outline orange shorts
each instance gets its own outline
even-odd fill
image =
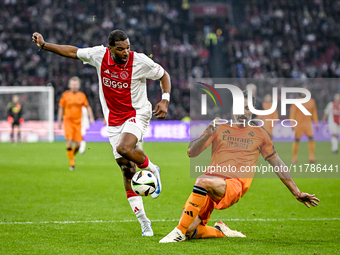
[[[312,124],[305,124],[307,125],[296,126],[295,129],[295,139],[300,139],[304,132],[308,137],[313,137],[313,128]]]
[[[208,222],[211,214],[214,209],[222,210],[227,208],[238,202],[238,201],[241,197],[243,192],[242,189],[242,185],[240,181],[236,179],[224,179],[226,183],[226,188],[224,197],[219,201],[217,202],[213,201],[209,196],[206,196],[206,198],[205,202],[200,211],[198,215],[199,215],[202,221],[201,224],[205,226]],[[188,202],[188,200],[185,206],[186,207]]]
[[[72,140],[76,142],[80,142],[82,141],[81,128],[81,123],[75,123],[71,121],[67,120],[64,120],[64,125],[65,139],[68,140]]]

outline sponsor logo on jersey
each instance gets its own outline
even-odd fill
[[[251,130],[248,134],[249,136],[254,137],[255,135],[256,134],[252,131]]]
[[[253,145],[254,143],[252,139],[244,138],[237,137],[233,136],[229,136],[223,135],[223,140],[228,141],[242,143],[246,144]]]
[[[230,134],[230,131],[228,130],[222,132],[225,133]]]
[[[104,73],[109,74],[110,74],[110,72],[107,68],[104,72]]]
[[[136,119],[135,118],[131,118],[127,121],[129,122],[136,123]]]
[[[154,76],[154,77],[158,77],[159,74],[161,70],[161,67],[159,66],[157,71],[155,75]]]
[[[128,88],[129,86],[129,84],[127,83],[118,82],[114,80],[104,77],[103,78],[103,85],[108,87],[121,89],[122,88]]]
[[[119,78],[119,74],[115,72],[113,72],[112,74],[111,72],[111,77],[115,78]]]

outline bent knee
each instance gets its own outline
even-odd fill
[[[211,178],[198,178],[196,181],[195,186],[198,186],[203,188],[206,189],[210,188],[212,184],[212,182]]]
[[[124,144],[119,144],[116,149],[119,154],[123,156],[129,154],[131,152],[131,148],[128,148],[130,147]]]

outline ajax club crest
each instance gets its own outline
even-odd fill
[[[127,71],[124,71],[120,72],[120,78],[122,79],[126,79],[130,76],[129,75]]]

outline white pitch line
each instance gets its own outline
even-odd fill
[[[340,221],[340,218],[291,218],[283,219],[285,218],[277,219],[274,218],[270,219],[257,218],[251,219],[241,219],[234,218],[230,219],[211,219],[211,221],[219,221],[221,220],[227,222],[234,222],[238,221],[243,222],[271,222],[292,221]],[[4,225],[37,224],[70,224],[103,223],[123,223],[136,222],[137,220],[135,219],[133,220],[118,220],[106,221],[102,220],[84,221],[52,221],[30,222],[0,222],[0,225]],[[155,219],[150,221],[154,222],[172,222],[179,221],[179,219]]]

